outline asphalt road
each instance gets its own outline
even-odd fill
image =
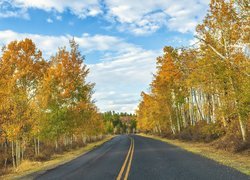
[[[41,180],[56,179],[69,179],[75,180],[79,179],[94,180],[130,179],[139,180],[155,180],[159,179],[168,180],[213,180],[250,180],[250,177],[243,174],[231,168],[219,164],[213,161],[197,155],[188,152],[180,148],[157,140],[134,135],[129,136],[125,135],[122,135],[117,137],[88,153],[70,162],[48,171],[33,178]]]

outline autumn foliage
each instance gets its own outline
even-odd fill
[[[47,158],[54,152],[59,151],[63,148],[83,145],[93,137],[97,140],[102,135],[104,128],[102,122],[102,117],[97,110],[91,99],[94,84],[85,82],[89,71],[84,63],[84,58],[80,53],[77,45],[74,40],[70,41],[70,48],[69,52],[66,48],[59,48],[57,53],[48,60],[44,59],[41,52],[29,38],[21,41],[13,41],[3,48],[0,60],[0,140],[1,144],[0,149],[0,166],[7,167],[9,163],[14,167],[18,167],[23,159],[42,158]]]
[[[134,133],[136,130],[136,118],[134,114],[124,113],[118,113],[114,111],[109,111],[102,113],[102,114],[105,126],[105,131],[110,134],[115,134],[130,133]]]
[[[250,72],[249,45],[250,41],[249,36],[250,31],[248,22],[250,17],[249,12],[249,3],[246,1],[234,1],[212,0],[210,4],[210,9],[202,24],[197,26],[196,38],[198,41],[195,47],[191,48],[183,48],[179,49],[171,47],[165,47],[163,51],[163,55],[157,59],[157,71],[151,84],[149,93],[142,93],[142,99],[138,107],[137,114],[138,127],[141,131],[148,132],[152,132],[188,140],[199,140],[208,142],[219,139],[218,144],[223,144],[224,147],[233,145],[235,149],[249,145],[250,141],[249,133],[250,117],[249,115],[250,111]]]

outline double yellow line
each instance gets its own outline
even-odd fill
[[[134,152],[134,139],[130,137],[130,147],[124,162],[116,180],[121,180],[124,173],[125,168],[126,170],[124,177],[124,180],[127,180],[128,178],[129,173],[131,166],[132,161]],[[127,170],[126,168],[127,166]]]

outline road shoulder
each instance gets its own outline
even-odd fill
[[[210,145],[203,143],[189,142],[185,142],[178,140],[172,140],[153,135],[142,134],[138,134],[141,136],[150,138],[162,141],[182,148],[188,151],[205,157],[213,160],[219,163],[233,168],[236,169],[241,172],[250,176],[250,155],[245,154],[233,153],[222,150],[217,150],[219,149],[214,148]]]
[[[64,164],[73,160],[91,151],[109,141],[116,136],[107,136],[102,140],[95,142],[90,143],[83,147],[78,149],[63,153],[64,154],[57,154],[49,160],[47,161],[41,162],[27,161],[29,168],[25,168],[9,174],[0,177],[2,179],[21,179],[27,176],[27,177],[31,177],[37,175],[42,174],[49,170],[53,169]],[[25,166],[25,164],[22,165]]]

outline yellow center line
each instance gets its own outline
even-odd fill
[[[130,170],[133,157],[134,151],[134,139],[132,139],[132,151],[130,157],[129,163],[127,169],[124,179],[125,180],[129,179],[128,178],[128,177]]]
[[[129,156],[132,149],[132,139],[130,138],[131,141],[129,150],[127,154],[126,158],[123,164],[118,176],[116,180],[121,180],[122,175],[125,169]]]

